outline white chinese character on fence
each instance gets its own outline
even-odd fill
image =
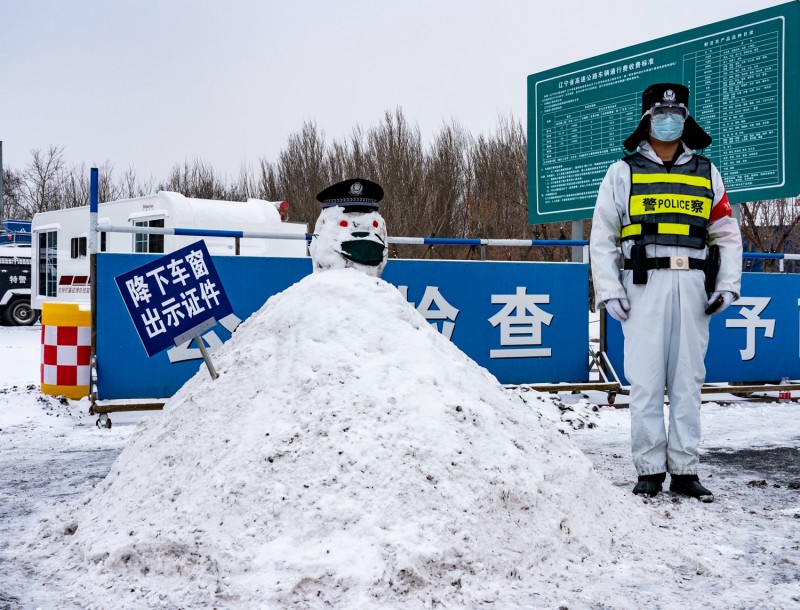
[[[455,326],[455,321],[459,313],[458,309],[454,307],[445,299],[436,286],[427,286],[418,306],[417,310],[429,321],[441,321],[441,327],[440,331],[447,339],[451,339]],[[436,327],[436,323],[432,322],[432,325]]]
[[[146,331],[149,337],[152,338],[158,335],[166,332],[166,328],[157,309],[151,309],[147,308],[141,316],[142,321],[144,322]]]
[[[149,303],[151,296],[149,287],[142,276],[137,275],[125,282],[127,289],[135,307],[138,308],[140,302]]]
[[[418,306],[416,306],[417,311],[424,316],[426,320],[432,321],[431,325],[435,327],[448,339],[452,339],[456,319],[460,311],[450,304],[440,292],[438,287],[434,286],[427,286]],[[408,286],[399,286],[398,288],[405,299],[408,300]],[[437,327],[436,321],[441,321],[441,330]]]
[[[548,304],[550,300],[550,295],[527,295],[525,287],[517,287],[515,295],[492,295],[491,300],[493,304],[506,304],[501,310],[489,319],[492,326],[500,325],[502,346],[533,346],[542,344],[542,325],[550,326],[553,315],[539,308],[537,304]],[[490,350],[490,358],[551,357],[551,348],[530,348],[524,349],[515,348],[509,349]]]
[[[166,322],[168,326],[176,327],[180,325],[181,318],[185,318],[185,314],[180,310],[181,302],[177,301],[174,297],[169,299],[168,299],[162,303],[162,312],[166,318]]]
[[[176,260],[171,260],[167,267],[169,268],[172,278],[173,284],[180,284],[185,287],[186,285],[186,281],[189,277],[188,273],[182,265],[183,261],[181,258]]]
[[[198,279],[205,276],[209,273],[204,259],[203,252],[199,250],[192,250],[185,257],[187,263],[190,267],[195,278]]]
[[[160,291],[163,297],[166,293],[164,287],[170,284],[169,279],[161,276],[160,273],[164,271],[165,267],[162,265],[146,273],[146,275],[154,278]]]
[[[763,328],[765,338],[772,338],[775,326],[775,319],[760,319],[760,315],[771,301],[771,297],[742,297],[732,305],[741,307],[739,313],[745,319],[726,319],[726,328],[744,328],[746,332],[746,347],[740,351],[742,360],[746,361],[754,359],[756,355],[756,328]]]
[[[219,305],[218,297],[220,293],[216,288],[216,286],[210,279],[200,284],[200,288],[201,292],[200,296],[205,302],[208,308],[212,307],[211,303],[212,299],[218,307]]]

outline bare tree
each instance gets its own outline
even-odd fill
[[[124,199],[128,199],[140,197],[152,194],[156,192],[156,184],[155,179],[151,177],[143,181],[139,180],[133,167],[129,167],[122,175],[117,189],[118,197]]]
[[[767,200],[741,204],[741,229],[745,244],[749,244],[751,251],[767,253],[784,253],[791,242],[798,239],[798,227],[800,223],[800,209],[796,198]],[[775,265],[774,261],[764,260],[762,269],[771,270]],[[796,266],[796,262],[791,261],[790,266],[793,270]]]
[[[32,218],[34,213],[60,209],[64,207],[65,182],[67,178],[66,166],[63,157],[63,149],[55,146],[50,146],[46,152],[36,149],[32,151],[32,159],[22,172],[22,184],[20,200],[20,211],[25,218]]]
[[[248,165],[243,163],[240,168],[238,179],[228,190],[228,200],[243,201],[252,198],[260,198],[258,190],[258,185],[255,173]]]
[[[62,189],[61,208],[69,208],[81,206],[89,204],[90,190],[90,177],[84,166],[82,165],[65,172]],[[104,181],[102,179],[97,183],[99,184]]]
[[[379,123],[369,126],[356,125],[347,137],[327,144],[324,132],[313,122],[305,122],[299,131],[290,135],[276,162],[261,158],[254,169],[243,164],[233,182],[200,159],[175,164],[165,181],[148,180],[140,183],[131,167],[118,178],[110,161],[100,167],[100,201],[143,196],[159,190],[177,191],[188,197],[228,200],[243,200],[252,197],[274,201],[288,200],[291,205],[290,219],[313,226],[320,212],[315,194],[335,181],[358,176],[378,182],[386,193],[381,209],[393,235],[420,237],[479,237],[552,239],[565,237],[563,224],[528,225],[527,211],[527,140],[521,122],[511,117],[499,117],[496,132],[476,138],[455,122],[446,123],[425,147],[418,126],[407,119],[399,107],[385,112]],[[5,171],[7,212],[28,219],[37,211],[82,205],[88,201],[89,177],[85,166],[66,167],[61,148],[51,147],[45,152],[33,151],[33,159],[23,172]],[[568,260],[568,249],[494,248],[489,253],[490,258],[545,260]],[[476,254],[463,247],[394,246],[391,256],[467,258]]]
[[[316,194],[331,183],[324,133],[312,122],[306,122],[299,133],[291,134],[286,149],[281,152],[274,170],[276,191],[273,196],[275,200],[288,200],[292,206],[292,215],[295,220],[308,223],[312,227],[320,211],[315,199]]]
[[[227,193],[227,181],[224,177],[217,175],[209,164],[199,158],[190,162],[186,160],[181,164],[176,164],[172,169],[166,181],[159,184],[158,189],[180,193],[187,197],[192,197],[206,199],[224,199]]]
[[[386,218],[389,225],[399,227],[416,217],[415,211],[424,196],[424,156],[420,132],[418,126],[410,124],[398,107],[394,112],[386,111],[382,123],[366,132],[367,157],[370,161],[365,168],[371,174],[364,177],[373,179],[383,186],[387,201],[392,203],[386,207]],[[403,209],[407,212],[401,215]]]
[[[469,236],[519,239],[555,239],[565,237],[559,225],[547,224],[532,226],[528,224],[527,179],[527,138],[521,123],[511,117],[499,117],[497,132],[490,136],[478,136],[470,153],[470,165],[473,178],[465,200],[466,229]],[[532,248],[506,247],[494,249],[490,256],[494,258],[501,257],[508,260],[569,260],[568,248]]]
[[[23,177],[20,172],[11,168],[4,168],[3,177],[3,219],[17,219],[24,220],[29,218],[27,211],[22,207],[21,200],[23,188]]]
[[[7,207],[5,214],[9,217],[16,217],[22,219],[31,219],[35,213],[40,212],[88,205],[90,193],[90,173],[84,164],[69,167],[64,160],[62,147],[51,146],[47,151],[33,150],[31,160],[21,172],[8,167],[4,173]],[[151,178],[143,183],[138,180],[133,168],[128,169],[119,181],[115,178],[114,165],[107,160],[99,169],[99,202],[142,196],[155,192],[155,181]]]
[[[452,122],[443,126],[434,140],[424,160],[424,172],[423,197],[420,202],[416,223],[409,226],[409,232],[418,234],[445,237],[463,237],[467,235],[465,220],[465,194],[472,180],[469,170],[469,153],[472,142],[470,135],[457,123]],[[439,248],[443,255],[453,256],[453,249]]]
[[[254,178],[255,190],[257,198],[268,200],[285,200],[278,184],[278,175],[276,165],[262,158],[259,163],[258,172]]]

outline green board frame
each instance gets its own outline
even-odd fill
[[[800,0],[668,36],[528,76],[528,191],[530,224],[591,218],[598,189],[609,165],[625,155],[621,142],[634,131],[641,117],[641,92],[653,82],[681,82],[690,88],[690,112],[715,141],[701,153],[711,158],[723,176],[731,203],[793,197],[800,193]]]

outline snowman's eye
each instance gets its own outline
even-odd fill
[[[373,220],[372,224],[374,228],[378,228],[379,226],[379,222],[377,220]]]
[[[342,227],[348,227],[349,224],[347,220],[341,220],[339,224]]]

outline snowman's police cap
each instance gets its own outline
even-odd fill
[[[347,211],[370,211],[378,209],[380,200],[384,197],[384,192],[381,186],[369,180],[358,178],[353,178],[333,184],[317,194],[316,198],[321,204],[323,209],[328,207],[339,206],[347,208]]]

